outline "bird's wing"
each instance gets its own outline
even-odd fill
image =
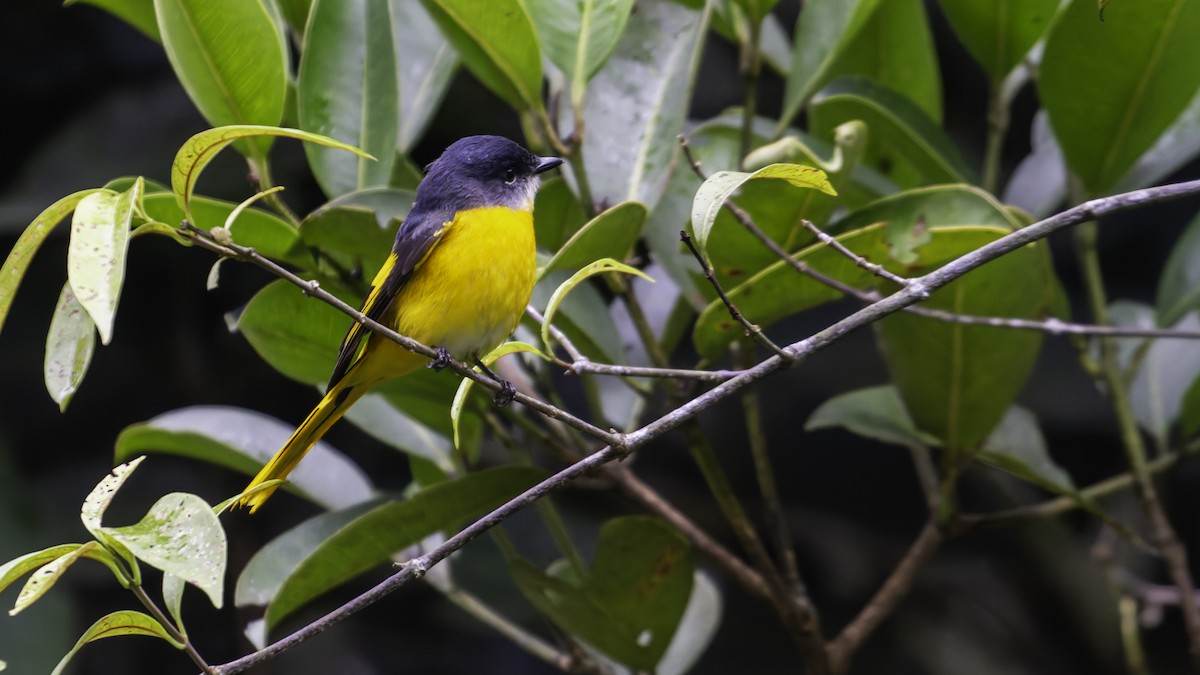
[[[371,290],[359,310],[370,319],[379,321],[410,277],[421,265],[443,235],[453,223],[453,213],[440,211],[430,212],[414,212],[406,219],[399,231],[392,251],[373,280]],[[358,355],[360,342],[369,330],[362,324],[355,320],[342,341],[328,387],[332,388],[346,373]]]

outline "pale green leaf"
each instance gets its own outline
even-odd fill
[[[78,388],[89,367],[95,348],[95,328],[85,309],[75,298],[69,284],[64,284],[48,332],[44,363],[44,381],[52,399],[59,404],[60,411],[64,411]]]
[[[99,619],[82,635],[77,643],[62,659],[50,675],[61,675],[71,659],[84,645],[101,639],[126,635],[156,637],[166,641],[178,649],[183,649],[184,645],[176,640],[153,618],[141,612],[130,610],[121,610],[109,614]]]

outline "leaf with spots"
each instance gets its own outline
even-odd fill
[[[101,556],[107,554],[98,542],[92,541],[67,551],[51,561],[37,569],[26,582],[19,594],[14,606],[9,612],[10,616],[15,616],[41,598],[57,581],[68,568],[81,558]]]
[[[49,329],[44,361],[44,381],[52,399],[59,404],[60,411],[64,411],[80,385],[89,367],[95,348],[95,328],[86,311],[74,296],[69,284],[64,284]]]
[[[619,662],[637,670],[653,670],[662,658],[679,625],[691,594],[694,578],[693,551],[685,538],[666,523],[652,517],[632,516],[611,520],[600,531],[595,559],[583,579],[576,579],[565,565],[554,565],[547,574],[522,558],[509,559],[510,568],[521,590],[530,601],[559,627]]]
[[[203,590],[218,609],[222,606],[227,550],[226,535],[210,505],[196,495],[176,492],[165,495],[156,502],[139,523],[130,526],[103,528],[109,535],[123,544],[140,559],[166,573],[175,575]]]
[[[67,255],[68,277],[72,292],[97,327],[103,344],[109,343],[125,273],[125,264],[134,204],[141,200],[142,183],[136,183],[129,190],[121,194],[105,190],[93,193],[81,200],[75,210]]]
[[[137,635],[161,638],[178,649],[183,649],[184,645],[170,636],[159,622],[144,613],[132,610],[122,610],[108,614],[96,621],[80,638],[76,644],[61,660],[51,675],[60,675],[70,660],[84,645],[101,639],[125,635]]]

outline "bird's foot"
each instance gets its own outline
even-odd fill
[[[440,371],[449,365],[453,360],[451,355],[445,347],[435,347],[436,356],[425,366],[436,371]]]
[[[496,407],[505,407],[514,400],[516,393],[516,388],[512,383],[506,380],[496,379],[501,386],[500,391],[496,392],[493,400]]]

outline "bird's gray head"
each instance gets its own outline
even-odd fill
[[[515,209],[531,209],[539,181],[538,175],[561,164],[563,159],[555,157],[539,157],[513,141],[499,136],[480,135],[462,138],[448,147],[438,159],[428,165],[426,176],[418,187],[417,201],[427,208],[449,207],[457,210],[490,206],[503,206]]]

